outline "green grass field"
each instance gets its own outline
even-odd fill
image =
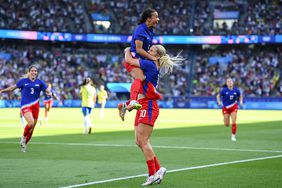
[[[23,131],[19,118],[19,109],[0,109],[0,187],[6,188],[31,187],[80,187],[89,182],[88,187],[140,187],[145,179],[143,175],[148,171],[142,154],[134,143],[134,136],[133,127],[134,113],[128,114],[125,122],[121,122],[115,109],[106,109],[106,116],[103,120],[98,118],[99,110],[95,109],[92,115],[92,120],[94,127],[94,133],[90,135],[83,135],[83,119],[79,108],[53,108],[50,114],[48,124],[37,125],[32,139],[28,146],[28,151],[24,153],[20,152],[19,139]],[[263,188],[269,188],[282,187],[282,111],[256,111],[240,110],[238,116],[238,127],[237,142],[232,142],[230,138],[231,130],[223,126],[221,110],[195,110],[161,109],[161,113],[154,130],[151,141],[161,164],[167,168],[168,172],[162,184],[151,186],[166,188],[170,187],[215,188],[238,188]]]

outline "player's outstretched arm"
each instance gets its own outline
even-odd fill
[[[17,87],[18,86],[15,85],[11,86],[7,88],[0,90],[0,94],[5,92],[9,92],[14,91]]]
[[[243,104],[243,96],[241,94],[239,99],[240,101],[240,105],[242,108]]]
[[[220,94],[218,94],[216,98],[217,98],[217,102],[219,106],[223,106],[222,105],[220,98]]]

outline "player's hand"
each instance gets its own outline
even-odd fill
[[[222,106],[222,103],[220,102],[219,101],[218,106]]]
[[[128,48],[125,48],[124,53],[126,53],[126,51],[130,51],[130,47],[126,47]]]
[[[241,109],[243,107],[243,103],[241,101],[240,105]]]

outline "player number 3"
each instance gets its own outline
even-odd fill
[[[30,88],[31,90],[30,94],[34,94],[34,88]]]
[[[146,110],[141,110],[140,113],[140,117],[142,118],[146,116]]]

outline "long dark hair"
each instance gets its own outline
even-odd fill
[[[158,12],[156,10],[151,8],[148,8],[144,10],[140,19],[138,23],[138,25],[143,23],[146,22],[147,19],[152,17],[152,15],[154,12]]]
[[[92,85],[93,84],[91,78],[90,77],[86,77],[83,81],[83,83],[78,86],[84,86],[90,83]]]

